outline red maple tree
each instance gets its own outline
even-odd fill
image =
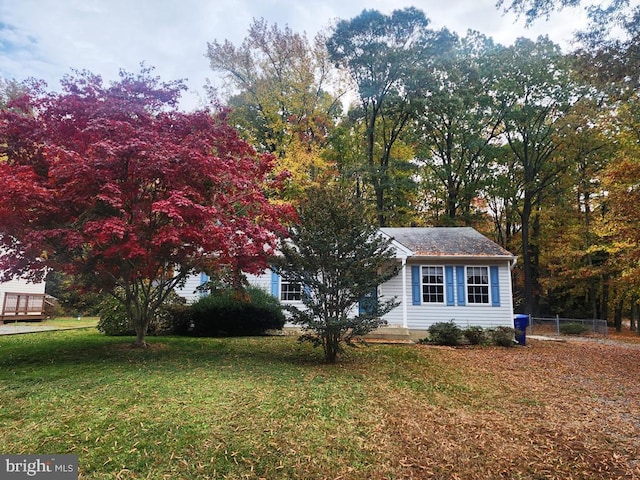
[[[137,344],[144,346],[148,323],[171,290],[191,272],[225,267],[254,273],[263,269],[284,230],[282,223],[290,213],[290,207],[270,201],[265,192],[279,186],[281,178],[271,178],[273,157],[258,154],[225,121],[225,113],[202,110],[187,114],[177,110],[177,102],[184,87],[182,81],[162,82],[144,67],[138,75],[122,72],[118,81],[105,85],[100,77],[84,71],[63,78],[61,94],[33,90],[0,113],[0,269],[6,277],[18,275],[38,281],[49,268],[82,277],[83,286],[110,293],[121,301],[137,333]]]

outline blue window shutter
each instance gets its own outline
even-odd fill
[[[411,274],[412,296],[412,301],[413,305],[421,305],[421,283],[420,266],[411,266]]]
[[[452,266],[445,266],[446,295],[446,306],[455,306],[454,278],[454,271]]]
[[[457,293],[457,304],[460,306],[466,306],[466,291],[465,284],[466,286],[465,271],[465,266],[457,266],[456,269]]]
[[[204,286],[209,282],[210,278],[206,273],[202,272],[200,274],[199,284],[199,288]],[[199,291],[197,290],[199,297],[207,296],[210,292],[207,290],[209,289],[200,288]]]
[[[490,278],[491,292],[492,306],[496,307],[500,307],[500,299],[499,276],[499,271],[497,266],[490,266]]]
[[[271,278],[271,293],[274,297],[279,299],[280,297],[280,278],[278,274],[276,272],[272,271]]]

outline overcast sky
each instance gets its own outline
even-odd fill
[[[509,44],[521,36],[534,38],[543,33],[564,47],[568,47],[573,32],[587,21],[582,9],[569,10],[556,15],[549,21],[542,20],[525,30],[523,20],[517,21],[513,15],[503,15],[495,6],[495,0],[162,0],[0,0],[0,77],[22,80],[31,77],[45,80],[51,89],[59,89],[59,79],[73,69],[86,69],[108,80],[115,79],[120,68],[137,73],[141,62],[154,67],[163,80],[186,79],[191,92],[184,94],[182,108],[189,110],[203,105],[206,100],[203,87],[207,78],[216,80],[205,56],[207,42],[228,40],[240,44],[254,18],[262,18],[281,27],[287,25],[295,32],[306,32],[310,38],[320,30],[328,27],[337,19],[352,19],[364,9],[375,9],[387,14],[394,10],[411,5],[423,10],[434,28],[446,27],[462,35],[471,28],[492,37],[498,43]]]

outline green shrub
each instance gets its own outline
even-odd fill
[[[126,336],[135,335],[135,331],[128,317],[122,304],[111,296],[107,296],[101,302],[98,310],[99,318],[97,329],[103,333],[110,336]]]
[[[561,324],[559,328],[560,333],[564,335],[581,335],[590,331],[589,327],[581,323],[575,322],[569,323]]]
[[[135,330],[125,311],[123,305],[109,294],[102,301],[98,310],[100,318],[97,325],[98,330],[107,335],[112,336],[130,336],[135,335]],[[158,310],[156,316],[151,321],[148,328],[147,334],[154,335],[171,333],[176,329],[177,317],[178,313],[188,308],[185,304],[185,300],[180,297],[175,293],[171,293],[167,298],[162,306]]]
[[[186,299],[178,295],[172,291],[158,310],[154,319],[151,323],[149,329],[149,334],[171,334],[176,333],[182,329],[187,329],[190,324],[190,316],[189,307],[186,303]]]
[[[439,322],[432,325],[428,328],[429,336],[429,343],[440,345],[456,346],[460,344],[462,340],[462,329],[455,324],[453,320],[448,322]]]
[[[487,337],[485,330],[481,327],[477,326],[472,326],[467,328],[463,332],[463,334],[468,343],[474,345],[480,345],[486,343]]]
[[[515,329],[508,327],[500,326],[502,327],[497,327],[490,330],[490,334],[491,342],[493,345],[505,347],[511,347],[515,345]]]
[[[236,292],[230,290],[218,291],[212,294],[201,298],[190,307],[191,319],[193,327],[191,333],[197,336],[232,336],[261,335],[270,330],[283,328],[285,321],[285,317],[279,301],[267,292],[257,287],[248,287],[245,299]]]
[[[192,327],[192,316],[191,307],[184,302],[178,302],[172,303],[166,307],[165,311],[168,327],[168,333],[179,335],[187,335],[190,331]]]

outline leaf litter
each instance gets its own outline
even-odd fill
[[[638,344],[600,343],[589,341],[560,343],[556,342],[530,341],[527,347],[507,349],[490,347],[480,348],[438,349],[438,360],[462,371],[470,393],[446,404],[430,404],[419,397],[402,391],[390,392],[383,412],[377,440],[389,462],[386,466],[394,478],[449,478],[472,479],[498,478],[555,479],[640,479],[639,447],[640,409],[640,369]],[[428,355],[432,347],[420,345],[423,354]]]

